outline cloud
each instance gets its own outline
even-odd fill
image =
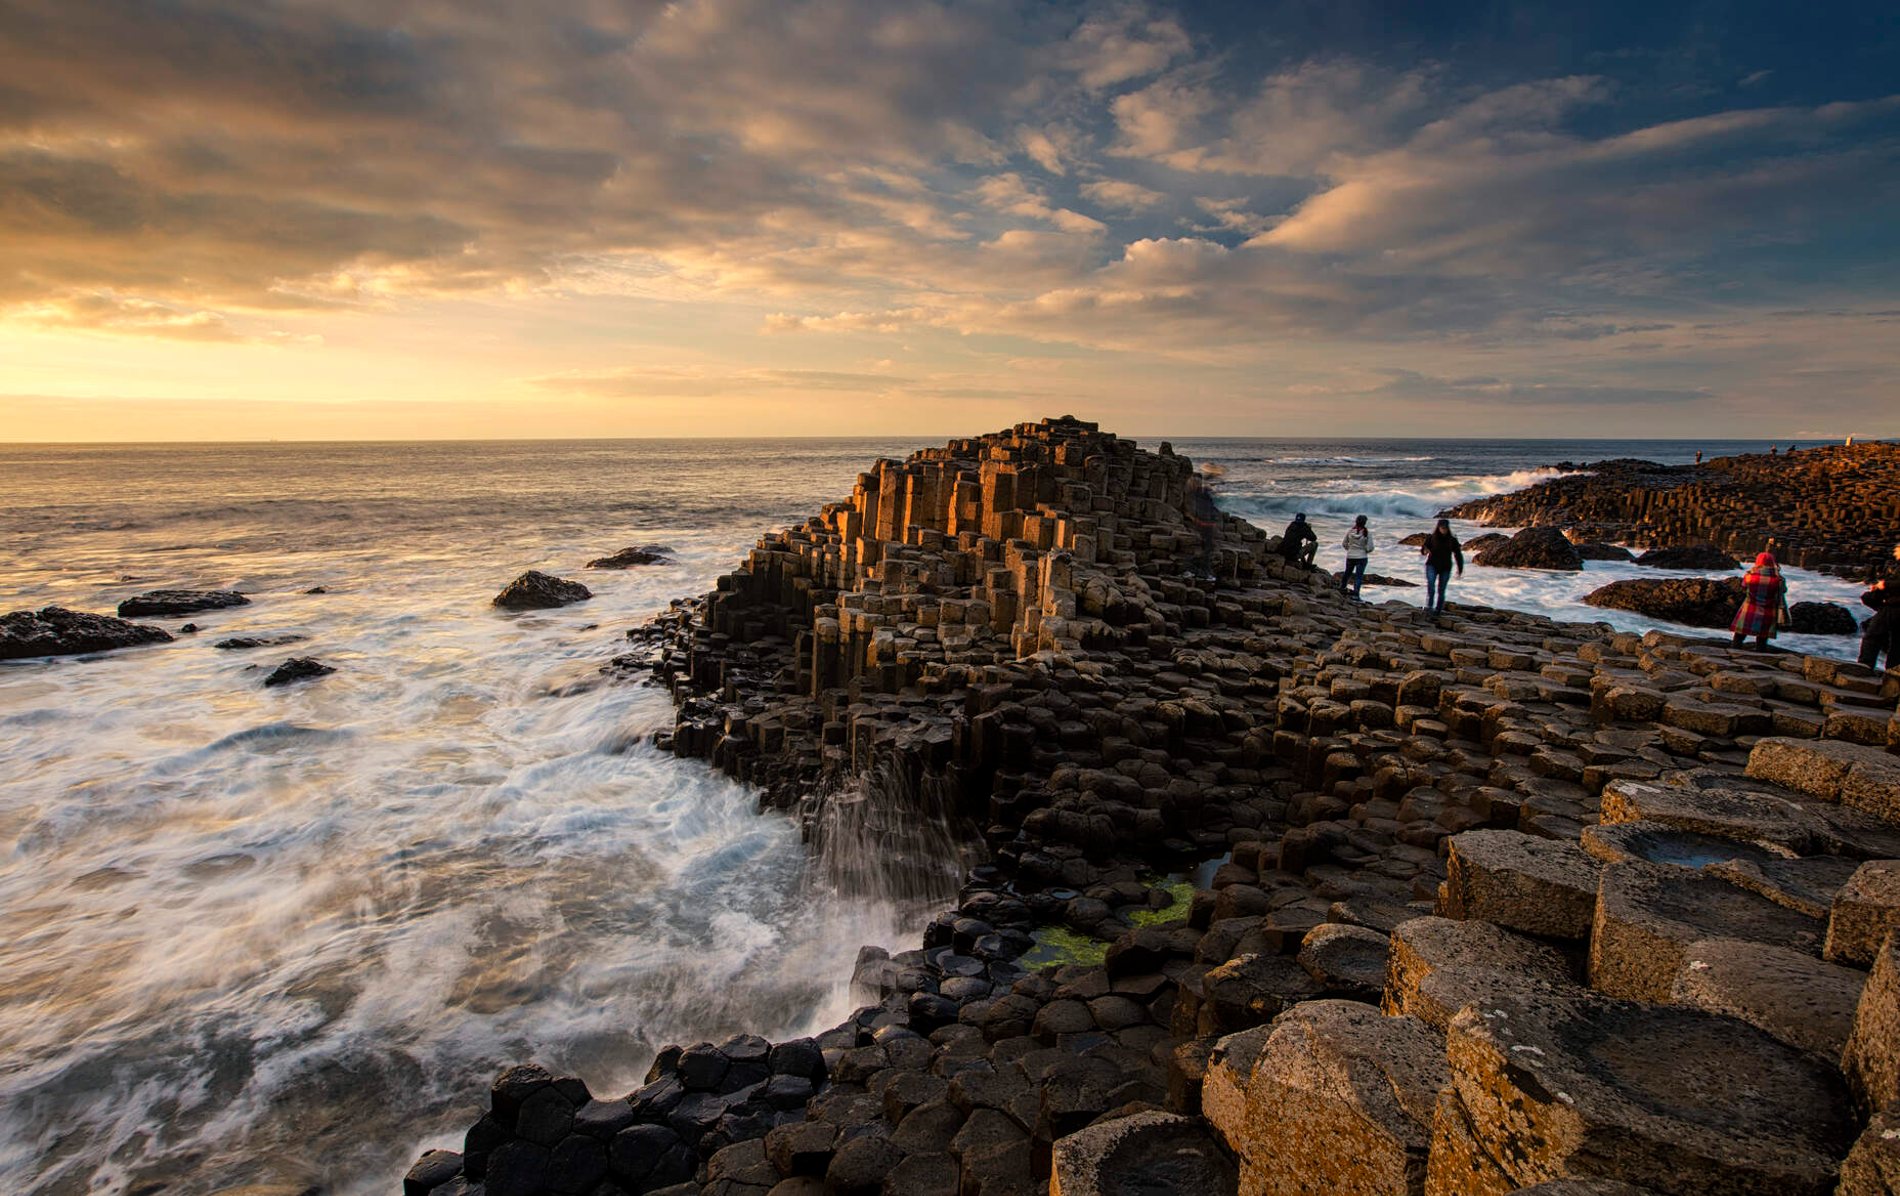
[[[725,371],[684,368],[629,368],[599,372],[568,373],[528,379],[536,387],[586,396],[614,398],[747,396],[766,391],[889,393],[905,386],[914,380],[895,374],[771,368]]]
[[[1135,213],[1154,208],[1166,202],[1168,197],[1163,193],[1139,184],[1123,180],[1101,180],[1082,185],[1080,192],[1083,197],[1105,208],[1124,213]]]

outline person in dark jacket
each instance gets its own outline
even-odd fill
[[[1426,610],[1441,614],[1445,605],[1447,588],[1454,562],[1458,576],[1462,577],[1464,566],[1461,543],[1452,531],[1448,519],[1440,519],[1419,550],[1425,561],[1426,589]]]
[[[1201,550],[1193,569],[1194,574],[1204,580],[1216,580],[1213,569],[1216,532],[1220,513],[1210,487],[1200,473],[1189,474],[1187,485],[1188,513],[1200,538]]]
[[[1297,513],[1283,534],[1279,551],[1287,563],[1312,568],[1318,545],[1316,534],[1307,522],[1304,513]]]
[[[1861,595],[1861,602],[1875,612],[1864,625],[1858,658],[1860,663],[1870,668],[1878,667],[1878,662],[1884,651],[1889,671],[1900,667],[1900,587],[1884,577],[1875,581],[1871,587]]]

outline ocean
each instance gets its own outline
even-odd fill
[[[94,657],[0,663],[0,1191],[47,1196],[84,1193],[212,1194],[247,1186],[352,1196],[389,1193],[420,1148],[456,1144],[501,1066],[532,1058],[612,1095],[636,1087],[658,1047],[748,1031],[780,1038],[829,1027],[850,1010],[849,973],[859,945],[910,946],[934,903],[842,897],[828,890],[787,815],[757,811],[751,792],[646,742],[672,719],[665,692],[601,674],[628,629],[733,567],[759,535],[844,497],[869,462],[940,442],[855,439],[0,447],[0,611],[54,604],[101,612],[148,588],[238,588],[253,605],[158,621],[203,628],[172,643]],[[1271,531],[1306,511],[1332,568],[1352,514],[1372,517],[1375,572],[1419,580],[1416,551],[1395,545],[1446,505],[1539,481],[1551,463],[1630,455],[1671,462],[1767,447],[1739,442],[1174,440],[1176,450],[1225,468],[1218,501]],[[1604,581],[1659,572],[1592,561],[1581,576],[1469,567],[1450,597],[1638,630],[1654,624],[1578,601]],[[489,599],[530,567],[585,581],[596,597],[556,611],[504,614]],[[263,672],[290,655],[319,657],[338,671],[310,685],[264,690]],[[622,571],[584,570],[586,560],[642,543],[668,546],[673,563]],[[1851,583],[1790,569],[1792,598],[1855,602]],[[212,644],[229,635],[302,635],[287,647],[230,652]],[[1789,637],[1786,646],[1851,657],[1851,638]],[[1421,589],[1366,589],[1367,599],[1420,602]]]

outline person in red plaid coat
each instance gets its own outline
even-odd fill
[[[1773,553],[1764,551],[1758,555],[1756,562],[1743,579],[1745,594],[1744,600],[1731,625],[1734,646],[1741,647],[1748,636],[1755,636],[1757,649],[1766,650],[1768,638],[1775,635],[1785,606],[1786,588]]]

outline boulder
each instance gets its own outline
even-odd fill
[[[1389,936],[1367,927],[1328,921],[1313,928],[1303,938],[1295,960],[1332,995],[1377,1003],[1383,991],[1389,951]]]
[[[267,676],[263,683],[265,687],[277,687],[310,680],[336,672],[335,668],[324,664],[313,658],[292,658],[282,663]]]
[[[1900,757],[1873,746],[1826,740],[1764,738],[1751,748],[1746,775],[1768,781],[1826,801],[1834,801],[1892,823],[1900,823]]]
[[[1900,1104],[1882,1110],[1874,1116],[1842,1164],[1837,1196],[1891,1196],[1900,1190]]]
[[[588,561],[585,567],[597,569],[624,569],[640,566],[672,563],[668,555],[671,550],[663,546],[651,545],[625,548],[609,556]]]
[[[1679,546],[1651,548],[1635,558],[1635,564],[1651,567],[1690,570],[1727,570],[1737,568],[1741,562],[1713,544],[1706,542],[1697,542]]]
[[[1569,571],[1581,571],[1582,559],[1574,545],[1558,529],[1551,527],[1529,527],[1518,532],[1507,540],[1489,545],[1476,553],[1474,563],[1491,567],[1530,568]]]
[[[1743,600],[1742,582],[1735,578],[1639,578],[1614,581],[1588,593],[1582,600],[1588,605],[1629,611],[1662,621],[1694,627],[1726,630]]]
[[[162,629],[129,622],[121,619],[49,606],[37,611],[22,610],[0,616],[0,660],[92,653],[145,644],[171,642],[174,637]]]
[[[1875,860],[1861,864],[1835,895],[1830,912],[1824,950],[1826,959],[1862,967],[1871,966],[1880,945],[1900,923],[1900,860]]]
[[[1704,939],[1737,939],[1795,950],[1818,957],[1824,930],[1823,923],[1706,874],[1666,865],[1628,862],[1607,865],[1603,872],[1589,952],[1589,985],[1611,996],[1657,1002],[1668,1001],[1689,946]]]
[[[1638,822],[1656,823],[1682,831],[1764,846],[1768,850],[1792,856],[1812,851],[1827,840],[1827,824],[1792,801],[1767,794],[1735,790],[1705,789],[1631,781],[1615,781],[1602,790],[1600,816],[1604,824]]]
[[[1555,948],[1488,923],[1422,916],[1401,923],[1392,931],[1387,980],[1381,1006],[1386,1015],[1412,1015],[1441,1030],[1465,1004],[1486,999],[1497,989],[1518,985],[1551,992],[1572,987],[1569,964]]]
[[[1347,1196],[1379,1196],[1423,1190],[1434,1099],[1447,1080],[1443,1035],[1415,1017],[1385,1017],[1372,1007],[1354,1001],[1322,1000],[1299,1004],[1276,1021],[1254,1067],[1242,1110],[1223,1104],[1205,1116],[1241,1162],[1241,1189],[1253,1196],[1286,1196],[1319,1191]]]
[[[1200,1119],[1159,1112],[1142,1112],[1098,1122],[1055,1141],[1048,1196],[1115,1196],[1143,1192],[1187,1192],[1229,1196],[1236,1191],[1236,1170]]]
[[[1863,1110],[1876,1110],[1900,1101],[1900,932],[1893,932],[1885,940],[1876,955],[1856,1010],[1853,1029],[1842,1057],[1842,1068]]]
[[[1854,969],[1824,962],[1799,951],[1724,938],[1689,944],[1670,994],[1671,1002],[1738,1018],[1755,1025],[1779,1040],[1833,1062],[1839,1059],[1850,1035],[1865,975]]]
[[[251,602],[245,595],[234,591],[156,590],[123,601],[118,605],[117,613],[124,618],[170,616],[247,605]]]
[[[1616,545],[1595,541],[1576,542],[1574,546],[1579,558],[1585,561],[1600,561],[1629,562],[1634,560],[1634,555],[1627,549]]]
[[[510,610],[549,609],[592,598],[591,590],[579,583],[558,578],[538,571],[531,570],[519,576],[494,598],[493,605]]]
[[[1742,1021],[1691,1009],[1643,1004],[1576,991],[1535,1000],[1507,993],[1461,1012],[1450,1022],[1446,1055],[1451,1081],[1435,1112],[1428,1193],[1504,1193],[1545,1181],[1594,1178],[1626,1182],[1674,1196],[1714,1193],[1826,1196],[1854,1132],[1838,1073],[1824,1061],[1788,1046]]]
[[[1790,620],[1789,632],[1804,634],[1843,635],[1856,635],[1860,633],[1860,627],[1853,613],[1846,606],[1829,602],[1802,601],[1792,603],[1789,608]]]
[[[1579,939],[1588,935],[1594,914],[1601,864],[1572,842],[1543,838],[1515,831],[1482,829],[1463,832],[1450,840],[1445,887],[1439,913],[1452,918],[1481,920],[1539,936]]]

